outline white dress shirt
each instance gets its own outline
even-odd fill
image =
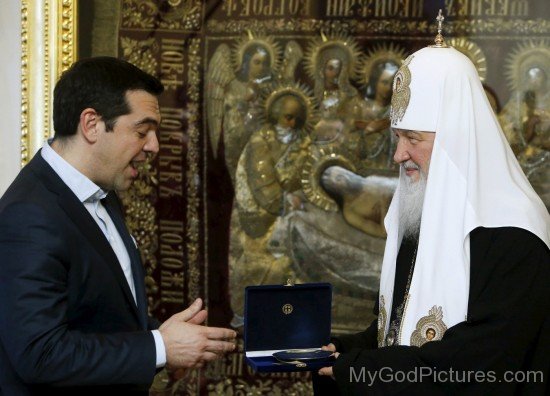
[[[120,264],[136,304],[136,298],[135,287],[132,273],[131,262],[128,252],[120,235],[107,211],[100,200],[106,197],[107,193],[89,179],[66,161],[50,147],[48,140],[42,148],[41,154],[44,160],[49,164],[62,180],[83,204],[86,209],[98,225],[110,244]],[[166,365],[166,353],[164,343],[158,330],[153,330],[152,333],[155,341],[156,351],[156,368]]]

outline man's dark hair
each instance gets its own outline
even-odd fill
[[[117,118],[122,115],[129,114],[130,110],[125,96],[127,91],[138,90],[143,90],[158,97],[165,89],[159,80],[126,61],[111,57],[96,57],[79,60],[63,73],[56,85],[54,91],[54,98],[53,117],[55,133],[55,138],[72,136],[76,133],[81,113],[85,108],[93,108],[102,118],[105,123],[107,132],[113,130]]]

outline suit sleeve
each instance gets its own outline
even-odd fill
[[[155,371],[155,345],[151,332],[143,331],[106,334],[85,333],[71,329],[68,320],[68,298],[67,287],[70,268],[67,258],[67,245],[53,219],[48,218],[43,208],[29,204],[15,204],[5,209],[0,218],[0,255],[2,259],[0,267],[0,340],[15,371],[26,383],[47,383],[60,386],[126,384],[147,384],[152,382]]]
[[[422,347],[404,346],[389,347],[372,350],[357,348],[339,356],[334,367],[335,377],[342,393],[347,395],[444,394],[454,393],[481,394],[543,394],[548,380],[550,358],[547,353],[550,347],[544,331],[548,331],[550,291],[547,284],[550,277],[550,255],[547,247],[541,240],[528,232],[517,228],[473,230],[471,237],[471,273],[468,315],[467,320],[448,329],[442,340],[426,343]],[[530,371],[538,373],[538,382],[514,381],[514,373]],[[397,379],[397,371],[413,375],[401,381]]]
[[[157,319],[153,317],[148,317],[148,330],[158,330],[162,323]]]

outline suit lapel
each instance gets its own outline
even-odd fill
[[[42,157],[39,151],[28,165],[32,171],[39,174],[42,181],[48,189],[58,195],[58,202],[60,206],[94,248],[107,264],[117,280],[130,304],[137,319],[142,323],[143,319],[137,307],[119,261],[111,246],[103,233],[93,218],[76,196],[65,184],[61,179]],[[129,250],[132,263],[134,261]]]
[[[144,327],[147,328],[147,303],[145,291],[143,269],[139,253],[131,236],[126,227],[118,201],[118,199],[112,191],[102,202],[107,210],[121,237],[128,252],[131,262],[137,304],[141,322]]]

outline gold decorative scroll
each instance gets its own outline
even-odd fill
[[[22,0],[21,5],[22,68],[21,85],[22,98],[21,103],[21,165],[25,165],[42,145],[45,139],[49,138],[53,132],[52,118],[53,96],[53,91],[55,83],[61,74],[65,70],[76,60],[77,10],[77,0],[44,0],[40,1]]]
[[[311,32],[317,32],[321,30],[344,30],[351,34],[359,33],[379,34],[384,33],[397,36],[428,35],[432,33],[433,26],[422,19],[418,20],[380,19],[351,20],[341,19],[321,19],[299,18],[281,20],[276,18],[270,19],[263,19],[250,18],[241,20],[227,19],[222,21],[213,19],[206,22],[207,31],[217,34],[233,34],[248,30],[263,32],[268,31]],[[482,34],[505,34],[509,35],[526,34],[550,34],[550,20],[541,19],[501,18],[482,19],[478,18],[474,19],[448,21],[448,31],[454,35],[466,36]]]
[[[189,69],[188,73],[189,85],[189,99],[188,108],[189,114],[188,127],[189,140],[186,158],[187,166],[187,226],[186,230],[187,244],[188,279],[188,295],[189,301],[192,301],[200,295],[200,277],[199,256],[200,252],[199,237],[200,232],[199,225],[199,184],[201,179],[199,167],[200,145],[198,123],[199,101],[199,88],[201,84],[200,67],[201,56],[200,55],[200,47],[201,41],[198,37],[190,39],[189,54]]]

